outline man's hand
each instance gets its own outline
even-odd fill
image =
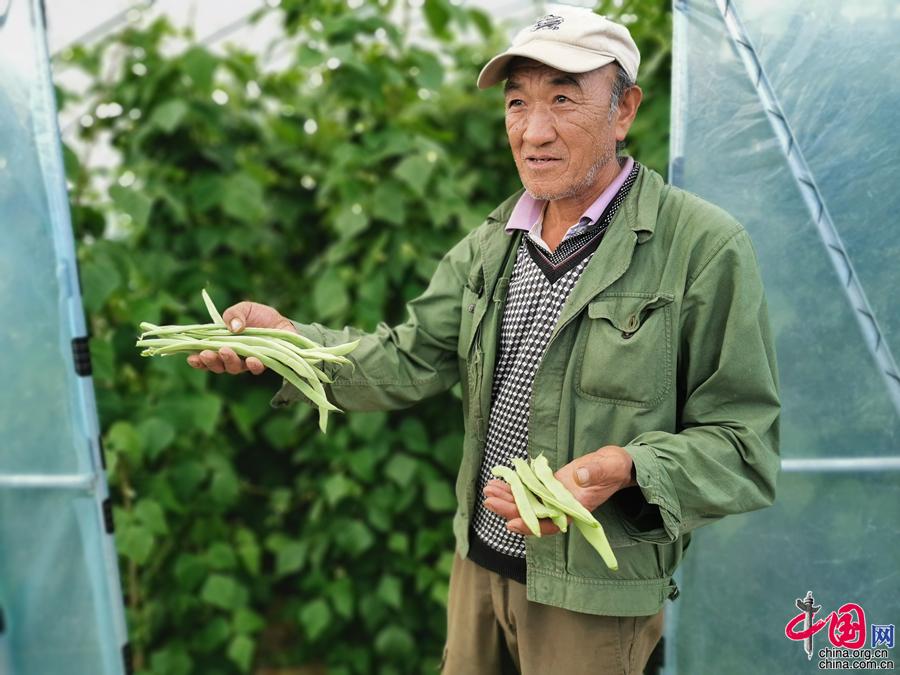
[[[590,511],[595,510],[617,491],[636,484],[633,475],[633,462],[631,456],[621,446],[609,445],[577,459],[561,468],[555,475],[580,503]],[[500,479],[489,480],[484,490],[486,508],[506,519],[508,530],[525,535],[532,534],[521,518],[509,485]],[[555,534],[561,530],[548,519],[539,519],[542,535]]]
[[[271,328],[297,332],[292,322],[283,316],[275,308],[262,304],[243,300],[225,310],[222,317],[231,332],[240,333],[244,327]],[[257,357],[240,358],[231,348],[224,347],[216,351],[205,350],[187,357],[188,364],[197,369],[208,370],[220,374],[224,372],[235,375],[248,370],[255,375],[261,374],[267,369]]]

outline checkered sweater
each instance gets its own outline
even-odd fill
[[[530,404],[534,377],[565,302],[603,237],[610,222],[636,179],[639,166],[637,161],[617,194],[597,221],[567,238],[551,253],[526,236],[522,238],[512,273],[502,322],[499,351],[492,384],[492,401],[488,424],[485,453],[480,471],[475,511],[470,536],[470,556],[473,561],[506,577],[525,583],[525,538],[506,529],[506,520],[485,508],[480,497],[487,482],[492,479],[491,468],[499,464],[512,465],[512,457],[527,458],[526,450]]]

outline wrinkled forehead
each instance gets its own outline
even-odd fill
[[[536,60],[518,56],[512,59],[506,69],[506,80],[505,89],[508,90],[519,80],[526,78],[544,79],[560,83],[571,83],[579,86],[588,80],[604,77],[607,70],[614,70],[616,66],[615,62],[603,66],[597,69],[581,73],[573,73],[560,70]]]

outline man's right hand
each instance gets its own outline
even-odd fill
[[[221,316],[232,333],[238,334],[246,327],[268,328],[286,330],[297,332],[292,322],[278,312],[275,308],[262,304],[249,301],[243,301],[227,308]],[[224,347],[216,351],[205,350],[187,357],[188,364],[197,369],[207,370],[220,374],[224,372],[235,375],[248,370],[255,375],[261,374],[267,369],[260,360],[254,357],[242,358],[229,348]]]

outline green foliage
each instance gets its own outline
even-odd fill
[[[134,345],[139,322],[188,323],[206,320],[198,289],[206,287],[221,309],[246,298],[263,302],[298,320],[373,327],[404,320],[404,302],[421,292],[441,256],[519,185],[505,139],[501,91],[479,92],[473,85],[481,65],[507,42],[484,13],[443,0],[426,0],[421,10],[370,1],[352,12],[338,0],[285,0],[277,11],[285,24],[284,37],[271,51],[290,54],[286,66],[268,70],[257,56],[233,49],[221,57],[196,44],[174,55],[170,45],[181,37],[164,21],[127,29],[92,48],[75,47],[57,67],[82,69],[93,81],[85,95],[65,92],[66,104],[94,116],[94,124],[79,129],[80,157],[67,148],[66,157],[99,410],[107,449],[129,628],[139,674],[252,672],[257,667],[318,663],[340,673],[421,672],[437,663],[444,639],[447,585],[452,555],[453,485],[461,452],[461,415],[445,414],[458,405],[451,394],[404,413],[335,415],[323,437],[307,407],[275,412],[267,404],[281,382],[275,375],[214,376],[188,368],[183,358],[142,359]],[[647,82],[634,144],[643,160],[663,170],[668,123],[667,12],[626,2],[621,10],[651,17],[631,25],[648,61],[661,54]],[[115,170],[90,168],[85,155],[104,136],[122,158]],[[432,40],[411,40],[409,26],[419,11]],[[99,115],[100,103],[120,104],[122,115]]]

